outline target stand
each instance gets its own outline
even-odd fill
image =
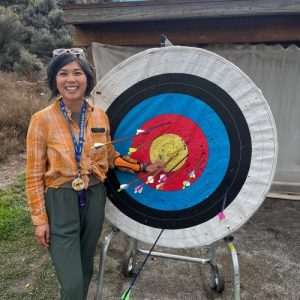
[[[155,257],[177,260],[204,265],[209,265],[211,269],[210,287],[220,293],[224,291],[225,285],[225,275],[222,266],[217,263],[217,249],[216,242],[213,242],[210,247],[211,251],[210,258],[200,258],[177,255],[159,252],[151,252],[150,256]],[[99,267],[97,290],[95,300],[103,300],[103,286],[106,262],[106,258],[112,239],[121,231],[117,228],[112,226],[112,230],[109,235],[104,238]],[[138,248],[138,241],[134,239],[131,247],[126,252],[124,258],[122,269],[122,273],[126,276],[131,277],[136,275],[138,270],[137,259],[138,255],[148,255],[149,251]],[[233,279],[233,300],[240,300],[240,273],[237,252],[233,244],[233,236],[224,237],[224,240],[229,250],[232,259]]]
[[[106,110],[110,123],[109,133],[114,141],[123,141],[113,144],[117,152],[144,163],[164,162],[164,167],[153,174],[138,173],[134,174],[110,169],[106,183],[108,199],[106,206],[106,216],[114,228],[105,241],[102,253],[97,298],[102,297],[102,290],[105,260],[110,241],[120,229],[135,240],[127,256],[127,266],[122,271],[128,274],[134,273],[136,256],[140,254],[145,255],[148,251],[139,249],[137,240],[153,245],[163,227],[163,232],[156,245],[171,248],[193,248],[210,245],[212,250],[210,259],[191,258],[159,253],[151,253],[157,256],[211,265],[213,276],[212,287],[222,291],[222,280],[221,269],[216,262],[216,242],[224,238],[231,254],[233,265],[235,299],[239,299],[239,272],[237,256],[230,236],[254,214],[263,202],[274,178],[277,160],[277,134],[274,120],[267,102],[258,88],[238,67],[216,54],[199,48],[176,46],[149,49],[132,56],[115,67],[103,77],[94,90],[92,96],[95,105]]]

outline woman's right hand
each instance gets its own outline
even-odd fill
[[[49,224],[43,224],[41,225],[36,225],[35,228],[35,235],[37,243],[41,246],[47,248],[49,247],[50,239],[50,228]]]

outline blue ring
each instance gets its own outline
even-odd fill
[[[209,151],[208,161],[205,169],[200,177],[189,187],[183,190],[165,192],[156,190],[145,185],[142,193],[134,194],[134,186],[139,184],[130,187],[125,191],[135,200],[144,205],[157,210],[173,211],[186,209],[198,204],[205,200],[215,191],[222,181],[229,165],[230,155],[230,141],[225,127],[222,121],[216,113],[204,101],[189,95],[178,93],[165,93],[157,96],[147,98],[130,110],[118,125],[115,132],[114,139],[135,135],[137,129],[150,119],[159,115],[172,113],[182,115],[194,121],[201,129],[205,135],[208,143]],[[127,183],[133,180],[137,176],[123,172],[116,172],[117,178],[120,184]],[[115,144],[116,150],[124,155],[128,150],[131,144],[131,140]]]

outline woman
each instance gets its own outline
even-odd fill
[[[103,183],[109,168],[122,167],[130,171],[154,172],[162,165],[158,163],[148,165],[130,161],[122,157],[116,152],[111,143],[97,150],[92,146],[96,143],[105,143],[110,141],[110,132],[108,119],[106,115],[101,109],[93,107],[86,101],[93,87],[93,80],[92,71],[81,48],[71,49],[56,49],[53,53],[54,58],[50,61],[47,71],[49,87],[55,100],[53,104],[33,115],[29,126],[27,140],[27,154],[26,185],[28,201],[33,223],[35,227],[35,236],[38,244],[49,249],[61,287],[61,299],[81,300],[86,298],[93,271],[93,260],[98,239],[100,235],[104,218],[104,209],[106,197],[106,192]]]

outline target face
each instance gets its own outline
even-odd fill
[[[275,125],[267,103],[255,85],[235,66],[215,54],[195,48],[181,47],[170,47],[158,49],[149,49],[130,58],[116,67],[101,80],[97,86],[94,95],[97,105],[101,106],[103,99],[112,99],[107,111],[110,122],[112,139],[116,140],[131,137],[114,145],[116,150],[123,155],[129,154],[133,159],[150,164],[160,160],[164,167],[153,174],[132,174],[114,170],[109,172],[106,184],[110,201],[107,206],[107,217],[115,225],[128,234],[140,240],[153,243],[162,227],[165,231],[157,244],[170,247],[190,247],[208,244],[231,233],[245,222],[261,204],[274,176],[277,146]],[[129,185],[124,190],[119,187],[125,184]]]

